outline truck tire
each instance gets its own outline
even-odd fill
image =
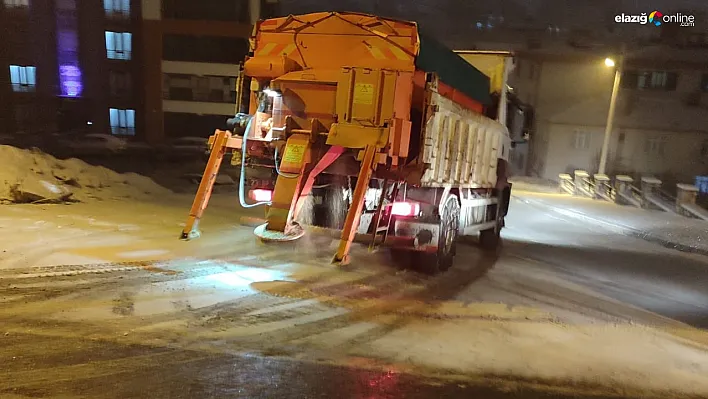
[[[460,205],[457,196],[451,194],[445,201],[440,219],[440,235],[438,239],[438,251],[434,254],[422,254],[413,258],[415,263],[416,269],[426,274],[435,274],[446,271],[453,265],[459,231],[460,215]]]

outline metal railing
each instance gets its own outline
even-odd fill
[[[663,200],[664,200],[668,202],[675,203],[677,198],[677,197],[671,194],[666,191],[661,189],[657,189],[655,192],[656,195]]]
[[[559,190],[561,193],[573,195],[575,192],[575,184],[571,175],[567,174],[560,174],[559,177],[560,184],[559,185]]]
[[[609,180],[605,181],[596,181],[595,186],[596,198],[606,200],[612,202],[616,201],[616,191],[612,185]]]
[[[662,181],[650,176],[646,176],[641,179],[641,187],[635,186],[633,177],[626,175],[616,175],[613,183],[607,175],[597,174],[591,178],[589,174],[583,170],[576,170],[574,175],[564,173],[559,175],[559,193],[604,200],[618,204],[631,205],[640,208],[661,210],[689,217],[708,220],[708,210],[705,209],[705,205],[701,206],[700,195],[701,186],[688,184],[677,184],[677,195],[675,195],[661,188]],[[705,183],[708,184],[708,176]]]

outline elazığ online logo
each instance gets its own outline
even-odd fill
[[[644,25],[648,23],[657,26],[667,23],[677,23],[684,27],[694,26],[695,22],[695,17],[692,15],[688,15],[680,13],[670,14],[664,14],[657,10],[655,10],[647,15],[647,13],[635,14],[624,14],[624,13],[615,16],[615,23],[636,23]]]
[[[653,23],[654,25],[659,26],[662,24],[662,20],[663,14],[659,11],[655,10],[649,14],[649,20],[648,18],[649,23]]]

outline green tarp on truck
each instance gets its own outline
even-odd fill
[[[416,68],[428,72],[433,72],[437,74],[442,82],[452,87],[484,105],[489,105],[491,101],[490,92],[490,84],[489,79],[486,75],[441,43],[425,33],[421,32],[419,27],[420,50],[415,62]]]

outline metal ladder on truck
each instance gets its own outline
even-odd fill
[[[369,247],[369,251],[374,251],[384,244],[388,236],[393,218],[392,206],[397,198],[402,182],[396,181],[389,185],[389,179],[384,179],[381,194],[378,203],[372,222],[373,229],[372,232],[372,238]],[[381,237],[380,243],[377,243],[379,237]],[[380,223],[384,221],[383,225]]]

